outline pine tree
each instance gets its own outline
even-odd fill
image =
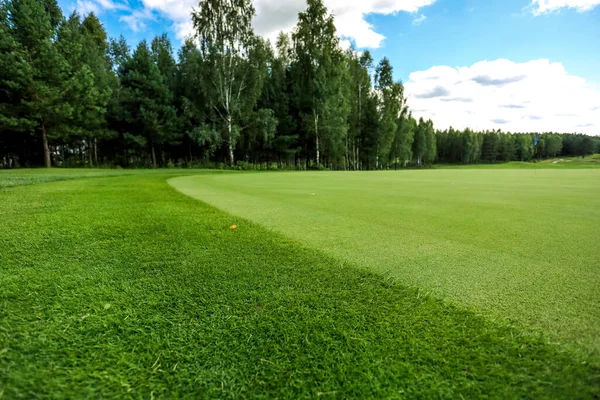
[[[290,72],[292,51],[290,38],[288,34],[281,32],[278,37],[276,45],[276,55],[274,55],[270,66],[270,73],[265,83],[260,103],[260,108],[273,110],[273,115],[278,121],[277,127],[273,141],[273,148],[279,160],[284,159],[288,165],[294,165],[296,156],[299,151],[299,136],[297,132],[297,123],[293,107],[291,95],[291,79]]]
[[[62,100],[62,89],[68,65],[58,52],[55,43],[58,25],[62,17],[55,2],[35,0],[12,0],[7,2],[2,16],[3,34],[2,45],[6,51],[1,53],[2,77],[3,86],[8,88],[5,100],[1,107],[0,125],[9,125],[13,131],[33,134],[40,139],[44,165],[48,167],[52,166],[50,140],[58,135],[57,128],[69,117],[69,110]],[[48,13],[46,7],[53,13]]]
[[[64,102],[69,108],[69,118],[65,120],[61,130],[63,144],[75,141],[81,141],[80,149],[86,149],[88,164],[92,165],[97,158],[96,139],[102,136],[106,128],[106,108],[111,92],[107,75],[108,64],[106,56],[106,43],[100,41],[105,40],[106,36],[99,22],[93,15],[86,17],[86,26],[82,22],[78,14],[74,13],[60,26],[56,43],[59,52],[68,64],[67,74],[68,78],[64,82],[63,96]],[[64,147],[62,152],[64,161]]]
[[[185,42],[179,52],[179,58],[175,81],[175,102],[178,112],[180,129],[184,134],[183,142],[186,147],[190,163],[194,162],[194,151],[200,147],[204,159],[212,155],[220,144],[220,136],[210,118],[209,101],[205,92],[203,82],[205,64],[201,53],[190,37]]]
[[[499,151],[498,150],[499,142],[498,144],[499,139],[497,133],[492,131],[493,132],[486,132],[483,136],[483,140],[481,153],[482,160],[483,160],[489,163],[493,163],[497,161]]]
[[[175,127],[175,110],[172,104],[172,95],[146,42],[142,41],[138,46],[130,59],[126,61],[121,70],[122,100],[125,121],[129,128],[127,134],[130,139],[142,145],[147,144],[150,152],[152,166],[156,169],[157,163],[156,148],[169,140]]]

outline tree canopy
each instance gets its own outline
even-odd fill
[[[1,0],[0,5],[0,167],[31,166],[189,166],[246,168],[251,165],[261,168],[365,170],[428,166],[434,163],[489,163],[530,160],[562,156],[585,156],[600,151],[600,138],[581,134],[480,132],[452,129],[436,130],[432,121],[413,117],[401,82],[394,79],[394,67],[386,57],[377,62],[368,51],[343,50],[336,32],[335,19],[320,0],[308,0],[291,34],[281,33],[273,45],[255,34],[251,23],[256,13],[251,0],[201,0],[191,17],[196,32],[176,51],[167,35],[160,35],[131,49],[123,38],[109,38],[100,20],[93,14],[63,16],[55,0]]]

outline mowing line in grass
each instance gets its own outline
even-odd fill
[[[180,194],[165,182],[169,172],[17,187],[0,192],[3,227],[0,234],[0,390],[6,398],[317,398],[480,398],[588,398],[600,395],[600,369],[562,346],[548,345],[546,341],[484,318],[317,251],[300,246],[297,242]]]
[[[207,202],[228,212],[249,219],[333,256],[401,280],[405,284],[417,286],[494,318],[506,319],[548,333],[553,340],[571,344],[600,358],[600,247],[596,244],[600,233],[600,170],[482,170],[476,169],[354,173],[325,172],[186,177],[171,179],[171,184],[184,193]]]

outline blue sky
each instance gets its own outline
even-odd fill
[[[578,131],[600,135],[600,0],[325,0],[325,4],[335,13],[339,32],[343,39],[372,52],[376,60],[386,56],[392,61],[397,78],[405,82],[407,97],[415,115],[433,119],[437,126],[471,127],[477,129]],[[124,35],[132,46],[142,40],[167,31],[177,45],[190,30],[189,13],[198,0],[58,0],[66,13],[76,8],[83,13],[93,11],[98,14],[111,36]],[[258,15],[255,21],[256,32],[271,39],[281,30],[290,30],[295,25],[297,12],[304,7],[304,0],[254,0]]]
[[[523,62],[543,58],[561,62],[569,72],[600,82],[600,7],[586,12],[579,12],[573,9],[561,9],[554,12],[536,16],[529,7],[530,2],[521,0],[484,1],[479,0],[439,0],[432,5],[419,10],[427,18],[418,25],[412,25],[414,15],[403,13],[392,16],[371,15],[368,19],[387,38],[381,49],[373,53],[379,57],[387,55],[396,67],[399,77],[405,80],[410,72],[428,68],[434,65],[446,65],[457,66],[470,65],[478,61],[505,58],[517,62]]]

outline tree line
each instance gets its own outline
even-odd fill
[[[526,134],[512,134],[499,131],[475,132],[469,129],[461,131],[450,129],[436,132],[437,146],[437,155],[436,162],[454,164],[493,163],[516,161],[528,161],[542,159],[555,158],[560,156],[571,157],[583,157],[598,153],[600,149],[600,138],[581,134],[534,133]]]
[[[299,14],[298,24],[290,35],[281,33],[274,45],[255,34],[251,26],[255,11],[251,0],[202,0],[191,16],[196,34],[186,40],[176,54],[166,34],[131,49],[123,37],[111,39],[95,14],[63,16],[56,0],[0,0],[0,161],[4,167],[45,165],[49,166],[224,166],[297,169],[324,168],[352,170],[399,168],[444,163],[497,162],[594,153],[600,149],[600,139],[584,135],[532,134],[508,134],[500,132],[436,131],[431,120],[415,119],[409,110],[402,82],[395,80],[393,67],[387,57],[376,63],[368,51],[341,50],[334,19],[320,0],[308,0],[306,9]]]

